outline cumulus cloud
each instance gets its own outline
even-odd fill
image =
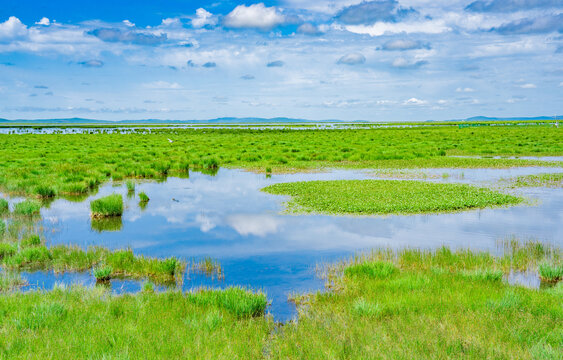
[[[414,97],[404,101],[403,104],[406,105],[424,105],[428,103],[427,101],[416,98],[414,98]]]
[[[337,64],[346,65],[355,65],[362,64],[366,62],[366,59],[364,55],[359,53],[353,53],[342,56],[338,61]]]
[[[303,23],[297,28],[297,32],[301,34],[313,36],[317,36],[323,34],[318,27],[310,23]]]
[[[427,64],[427,61],[422,60],[416,61],[410,61],[405,58],[401,57],[400,57],[393,59],[392,65],[393,67],[398,68],[406,69],[411,68],[417,68],[426,64]]]
[[[473,2],[466,6],[465,10],[476,12],[513,12],[538,8],[562,7],[563,6],[560,0],[489,0],[487,1],[479,0]]]
[[[344,28],[350,32],[360,34],[367,34],[371,36],[381,36],[387,34],[395,34],[402,33],[406,34],[415,33],[438,34],[450,31],[451,28],[444,19],[426,19],[419,21],[400,22],[396,23],[379,21],[371,25],[348,25]]]
[[[37,25],[49,26],[50,24],[50,20],[46,17],[42,17],[41,20],[35,23]]]
[[[379,0],[377,1],[373,1],[363,2],[359,4],[346,7],[339,12],[336,16],[336,19],[345,24],[355,25],[360,24],[371,24],[378,21],[389,22],[395,22],[400,20],[411,14],[417,12],[411,8],[406,9],[398,6],[398,2],[395,0]]]
[[[148,83],[142,84],[146,88],[152,89],[167,90],[173,90],[182,89],[182,86],[176,82],[170,82],[164,81],[160,80],[162,81],[156,81]]]
[[[84,61],[82,62],[77,63],[85,67],[94,68],[100,68],[104,66],[104,65],[103,61],[94,59],[90,60]]]
[[[0,23],[0,40],[11,40],[17,38],[26,36],[28,33],[28,29],[17,17],[11,16],[9,19],[2,23]]]
[[[563,33],[563,13],[559,14],[553,14],[535,18],[524,18],[503,24],[498,27],[494,27],[489,31],[494,31],[503,34],[526,34],[543,33],[558,32]]]
[[[284,16],[277,11],[276,7],[266,7],[263,3],[259,3],[248,6],[244,5],[239,5],[226,16],[223,21],[223,25],[230,28],[236,28],[240,29],[245,28],[251,28],[263,30],[269,30],[284,23],[286,19]]]
[[[390,40],[383,44],[382,50],[395,51],[400,51],[420,49],[431,49],[430,43],[425,43],[421,41],[410,40],[406,39],[398,39],[396,40]]]
[[[201,28],[207,26],[215,26],[217,23],[217,19],[213,14],[202,8],[200,8],[196,10],[196,17],[191,20],[192,26],[195,28]]]
[[[126,31],[115,28],[99,28],[87,32],[88,35],[91,35],[96,37],[103,41],[110,42],[119,42],[130,43],[140,45],[157,45],[167,41],[167,34],[162,34],[158,35],[133,31]]]
[[[280,60],[275,60],[277,61],[274,61],[267,63],[267,67],[283,67],[285,63],[284,62]]]
[[[268,234],[276,233],[282,223],[280,219],[274,217],[269,215],[253,214],[251,215],[241,214],[232,215],[227,218],[227,223],[236,231],[243,236],[253,235],[262,237]]]

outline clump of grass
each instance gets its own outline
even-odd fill
[[[40,213],[41,204],[38,202],[34,200],[25,200],[23,201],[15,204],[13,213],[16,215],[26,216],[30,216],[35,215]]]
[[[139,195],[140,202],[141,204],[145,203],[144,204],[148,203],[150,199],[147,195],[146,193],[142,192],[140,192]]]
[[[0,240],[3,237],[6,231],[6,223],[2,220],[0,220]]]
[[[147,293],[154,293],[155,290],[155,286],[153,282],[148,281],[144,283],[143,282],[142,291],[142,292]]]
[[[128,193],[134,193],[135,191],[135,183],[133,181],[129,180],[126,183],[126,188],[127,186]]]
[[[24,269],[39,269],[44,267],[44,264],[49,263],[52,259],[52,255],[48,248],[44,246],[38,246],[32,247],[24,248],[4,260],[5,265],[11,268]]]
[[[249,318],[263,315],[268,304],[265,294],[260,292],[254,293],[239,287],[233,287],[223,290],[201,290],[197,292],[188,294],[188,299],[202,305],[213,305],[222,307],[238,318]]]
[[[290,211],[297,212],[315,212],[331,214],[355,214],[360,215],[383,214],[409,214],[442,212],[514,204],[520,203],[523,199],[515,196],[504,194],[487,189],[463,184],[435,183],[416,181],[384,180],[338,180],[334,181],[311,181],[273,184],[261,190],[272,194],[293,196],[291,200],[287,205]]]
[[[0,272],[0,292],[4,292],[13,290],[25,284],[25,282],[21,277],[19,274],[11,272]]]
[[[383,312],[382,308],[379,304],[367,301],[363,298],[358,298],[353,304],[352,310],[357,316],[364,317],[376,317],[380,316]]]
[[[462,270],[461,275],[465,278],[476,281],[501,281],[503,277],[503,273],[501,270],[487,269],[477,269],[479,270],[463,271]]]
[[[4,215],[8,213],[9,213],[9,204],[7,200],[2,198],[0,198],[0,215]]]
[[[387,278],[398,272],[398,268],[394,264],[387,262],[367,262],[365,263],[357,264],[349,266],[345,270],[345,275],[348,277],[361,277],[382,279]]]
[[[111,266],[97,266],[99,267],[95,267],[92,271],[93,276],[97,279],[96,280],[101,282],[108,281],[111,279],[111,275],[113,270]]]
[[[17,248],[16,244],[0,242],[0,260],[9,257],[13,255],[17,252]]]
[[[51,198],[56,196],[56,190],[51,186],[44,184],[40,185],[35,188],[35,193],[39,196],[43,198]]]
[[[90,203],[92,217],[102,217],[121,216],[123,212],[123,197],[119,194],[113,194],[108,196],[95,200]]]
[[[20,246],[23,247],[30,247],[37,246],[41,245],[41,238],[37,235],[32,235],[24,239],[20,242]]]
[[[218,261],[211,258],[211,257],[208,257],[192,263],[191,269],[195,271],[203,273],[208,276],[215,277],[221,280],[224,276],[221,265]]]
[[[556,265],[547,263],[543,263],[538,266],[538,272],[541,278],[547,281],[555,282],[563,279],[563,264]]]

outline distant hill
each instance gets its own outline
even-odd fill
[[[247,117],[243,118],[231,117],[225,117],[203,120],[168,120],[154,119],[132,120],[121,120],[117,121],[77,118],[43,119],[18,119],[10,120],[0,118],[1,125],[18,124],[41,125],[48,124],[75,125],[82,124],[102,125],[129,124],[168,124],[172,125],[179,124],[243,124],[278,123],[282,124],[293,123],[373,123],[371,122],[382,123],[415,122],[431,122],[466,121],[470,122],[489,121],[513,121],[517,120],[524,121],[553,120],[554,116],[522,117],[496,117],[477,116],[464,119],[439,120],[414,121],[410,120],[389,122],[389,121],[352,120],[348,121],[334,119],[318,120],[312,120],[282,117],[270,118],[265,118]]]

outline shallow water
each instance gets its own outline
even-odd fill
[[[559,189],[531,188],[514,190],[520,194],[532,199],[535,206],[523,205],[507,208],[476,210],[450,214],[372,217],[307,215],[301,216],[283,214],[283,202],[288,198],[261,193],[259,189],[270,184],[284,181],[373,178],[373,171],[337,170],[325,173],[292,174],[267,176],[239,170],[220,169],[216,176],[192,172],[187,179],[169,178],[164,182],[139,182],[135,192],[144,191],[151,199],[144,210],[139,207],[137,197],[128,197],[124,183],[103,185],[96,194],[81,203],[58,199],[42,210],[43,226],[48,244],[74,244],[84,247],[99,245],[114,249],[131,247],[135,253],[161,257],[175,256],[190,260],[209,256],[220,261],[225,278],[220,280],[192,273],[186,275],[182,288],[189,289],[203,286],[218,287],[237,285],[264,290],[272,302],[269,310],[277,320],[283,321],[295,316],[295,307],[286,299],[289,293],[323,289],[323,281],[315,276],[315,264],[344,258],[357,252],[379,247],[432,249],[445,245],[454,248],[467,248],[499,252],[499,241],[515,236],[520,240],[532,239],[559,246],[563,245],[563,192]],[[421,170],[432,181],[459,182],[488,185],[503,178],[545,172],[559,172],[563,169],[529,167],[514,169],[439,169]],[[113,224],[114,231],[102,231],[89,217],[89,201],[115,192],[123,193],[126,205],[121,224]],[[89,273],[56,275],[51,272],[24,273],[30,288],[40,287],[51,288],[55,282],[93,284],[94,278]],[[112,287],[116,292],[138,291],[141,285],[138,281],[112,280]],[[525,280],[530,285],[535,280]]]

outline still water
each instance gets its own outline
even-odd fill
[[[188,261],[209,256],[220,262],[225,277],[221,280],[194,273],[186,273],[182,287],[187,290],[204,286],[218,288],[236,285],[265,291],[271,302],[269,309],[276,320],[285,321],[295,316],[295,308],[287,299],[287,294],[323,289],[323,281],[316,277],[315,264],[334,261],[377,247],[433,249],[445,245],[454,248],[468,248],[499,252],[499,241],[513,237],[523,240],[532,239],[563,247],[563,189],[535,188],[510,190],[531,200],[531,204],[505,208],[477,210],[448,214],[403,216],[353,216],[291,215],[283,213],[285,197],[262,193],[259,189],[277,182],[313,180],[378,178],[373,171],[336,170],[324,173],[308,173],[267,176],[239,170],[220,169],[215,176],[192,172],[188,178],[169,178],[163,182],[139,182],[136,186],[136,193],[143,191],[151,198],[144,210],[139,207],[137,195],[128,197],[124,183],[102,185],[96,194],[81,202],[58,199],[42,210],[43,226],[48,245],[75,244],[85,248],[96,245],[114,249],[130,247],[138,254],[160,257],[176,256]],[[470,183],[489,186],[510,177],[545,172],[563,172],[563,169],[529,167],[512,169],[432,169],[414,172],[430,181]],[[89,201],[115,192],[122,193],[127,204],[121,222],[110,226],[91,222]],[[23,274],[32,288],[51,288],[56,282],[92,285],[95,279],[88,273],[56,275],[52,273],[36,272]],[[117,292],[138,291],[142,283],[136,281],[112,280],[112,289]]]

